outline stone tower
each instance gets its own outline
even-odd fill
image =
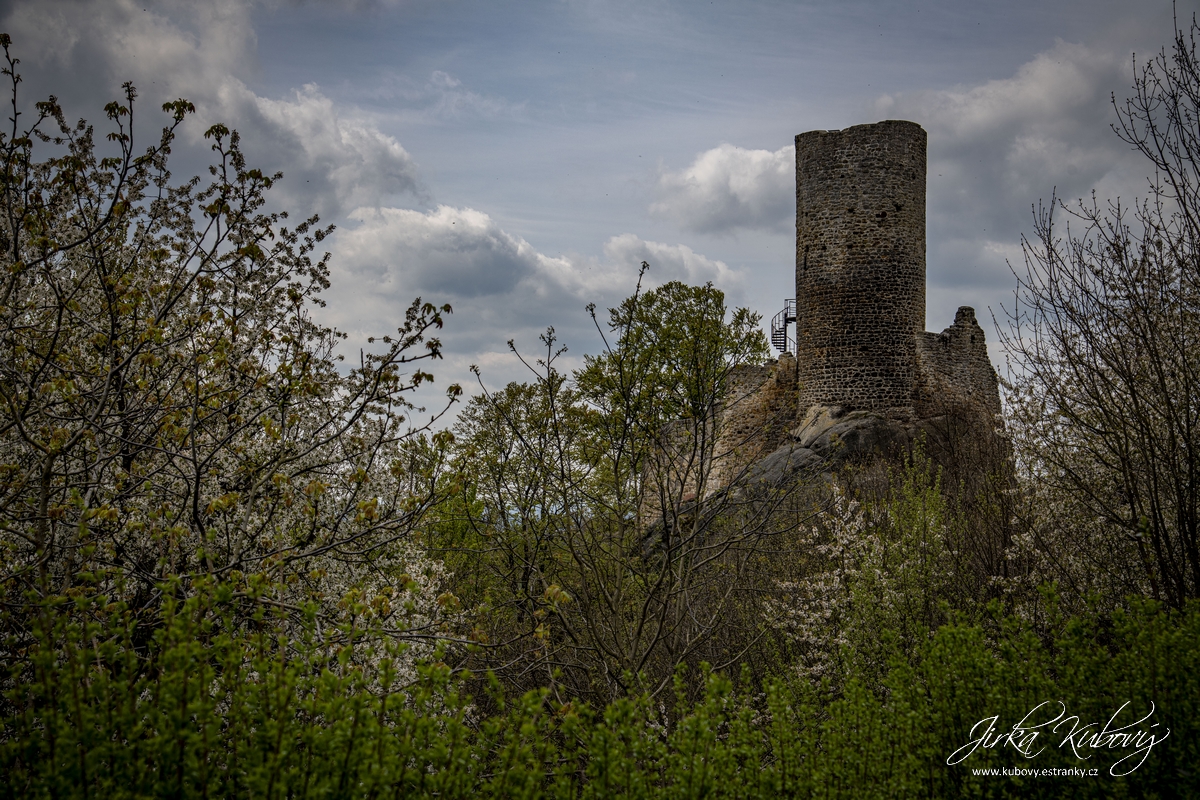
[[[815,405],[837,406],[850,410],[912,409],[918,380],[918,334],[925,329],[925,277],[926,131],[914,122],[891,120],[834,131],[812,131],[795,136],[797,188],[796,235],[796,302],[799,411]]]
[[[785,486],[799,476],[811,482],[817,472],[831,474],[845,464],[904,455],[919,441],[934,461],[962,480],[985,480],[979,465],[1009,457],[1003,434],[998,379],[988,355],[984,332],[970,306],[959,307],[952,324],[939,333],[925,332],[926,132],[914,122],[892,120],[834,131],[812,131],[795,136],[797,192],[795,313],[788,303],[772,322],[773,340],[780,351],[787,347],[787,323],[796,320],[796,358],[785,352],[774,363],[738,365],[727,378],[725,400],[716,424],[717,440],[705,485],[686,484],[687,500],[764,486]],[[643,510],[643,520],[662,515],[652,507]]]

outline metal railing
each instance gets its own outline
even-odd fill
[[[787,299],[783,310],[779,312],[772,318],[771,323],[770,337],[772,346],[780,352],[788,352],[795,353],[796,339],[788,334],[788,325],[796,322],[796,299]]]

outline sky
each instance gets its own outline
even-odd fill
[[[992,317],[1004,328],[1022,258],[1021,235],[1033,232],[1033,208],[1051,197],[1131,200],[1147,193],[1145,162],[1112,132],[1113,106],[1130,94],[1135,68],[1171,42],[1174,15],[1187,24],[1200,1],[1036,0],[909,2],[905,0],[682,2],[675,0],[309,0],[11,0],[0,3],[0,22],[20,59],[25,103],[55,94],[71,117],[103,122],[103,106],[132,80],[141,94],[138,122],[148,139],[166,120],[160,104],[182,96],[197,105],[171,158],[178,178],[203,172],[209,154],[201,133],[216,121],[240,131],[250,165],[285,176],[272,192],[272,204],[298,218],[315,213],[338,228],[329,240],[332,284],[319,318],[347,333],[347,352],[396,328],[413,297],[454,307],[442,335],[446,360],[433,368],[438,388],[459,381],[469,393],[480,390],[468,367],[475,363],[488,390],[531,377],[506,343],[535,358],[548,325],[569,349],[562,363],[568,369],[603,346],[585,307],[611,308],[634,290],[641,261],[650,263],[649,282],[713,283],[733,306],[750,307],[768,320],[794,293],[794,135],[896,118],[916,121],[929,131],[927,222],[927,330],[942,330],[961,304],[976,308],[999,372],[1007,370]]]

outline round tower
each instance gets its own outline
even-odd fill
[[[917,369],[916,334],[925,328],[925,275],[926,131],[914,122],[891,120],[834,131],[811,131],[795,137],[797,182],[796,257],[797,351],[800,412],[814,404],[833,405],[854,409],[912,408]]]

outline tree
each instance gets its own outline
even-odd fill
[[[730,376],[740,367],[763,362],[769,351],[759,326],[760,316],[742,308],[735,309],[727,321],[723,293],[709,285],[693,288],[675,280],[645,293],[639,290],[610,313],[609,330],[619,338],[602,355],[585,357],[585,368],[576,375],[576,383],[585,400],[599,412],[596,421],[605,428],[601,441],[637,442],[626,463],[636,462],[635,490],[641,519],[656,515],[666,517],[666,531],[674,529],[685,511],[712,486],[724,456],[718,424],[727,400]],[[588,309],[595,321],[595,305]]]
[[[709,285],[694,288],[675,281],[647,292],[639,290],[610,313],[608,327],[596,322],[608,345],[569,378],[556,368],[562,351],[550,330],[543,338],[544,354],[529,365],[537,379],[472,398],[454,430],[468,490],[458,523],[444,522],[438,554],[470,546],[482,566],[468,571],[473,600],[480,604],[477,636],[488,645],[468,662],[487,667],[523,688],[547,684],[563,696],[606,700],[636,688],[659,692],[670,686],[676,665],[704,661],[719,665],[736,663],[761,635],[761,609],[748,599],[747,572],[757,566],[764,542],[796,522],[773,514],[789,498],[787,492],[752,500],[709,480],[721,453],[719,422],[731,373],[764,358],[767,347],[756,316],[741,308],[727,313],[723,293]]]
[[[1095,198],[1072,207],[1056,199],[1036,213],[1034,239],[1024,241],[1025,264],[1004,345],[1017,371],[1013,405],[1019,455],[1036,491],[1045,495],[1041,508],[1056,517],[1034,527],[1033,547],[1047,553],[1045,577],[1057,578],[1081,594],[1100,591],[1116,597],[1131,591],[1148,593],[1176,607],[1200,593],[1200,241],[1200,64],[1196,49],[1197,24],[1194,18],[1188,32],[1176,27],[1174,43],[1135,72],[1134,96],[1121,105],[1113,98],[1116,134],[1150,161],[1149,196],[1131,207],[1115,201],[1102,206]],[[1056,539],[1055,527],[1071,529],[1067,540]]]
[[[196,580],[231,582],[245,597],[295,611],[311,600],[330,619],[369,610],[410,634],[431,622],[436,571],[406,540],[431,503],[446,436],[423,439],[407,426],[407,392],[433,379],[420,364],[441,357],[441,342],[431,336],[450,309],[413,301],[399,330],[347,369],[335,351],[340,335],[309,316],[328,283],[328,258],[313,255],[330,230],[315,218],[285,228],[286,214],[264,214],[265,194],[280,177],[246,167],[236,134],[218,123],[204,133],[216,155],[207,186],[197,178],[173,186],[167,164],[175,133],[194,108],[183,99],[163,106],[172,123],[139,155],[133,126],[136,91],[126,83],[124,101],[108,104],[110,155],[100,155],[91,125],[69,125],[54,98],[38,103],[32,125],[20,125],[17,64],[3,35],[11,95],[10,131],[0,133],[0,501],[0,583],[11,629],[20,631],[27,602],[90,591],[127,603],[132,612],[152,619],[166,585],[186,588]],[[417,591],[405,608],[405,586]]]

